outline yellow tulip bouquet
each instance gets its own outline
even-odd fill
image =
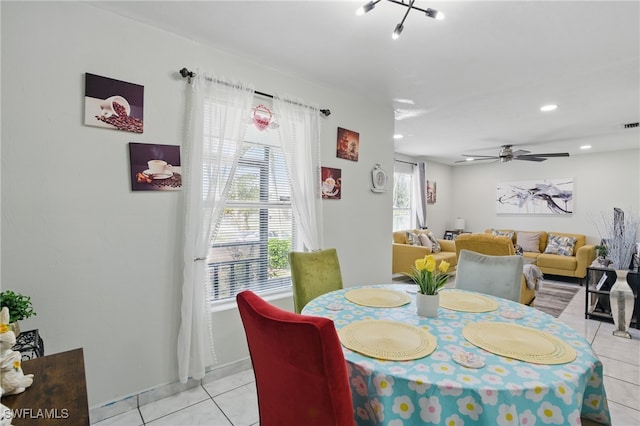
[[[446,284],[450,276],[447,272],[450,265],[447,261],[441,261],[436,269],[436,262],[433,255],[428,255],[423,258],[417,259],[411,273],[402,273],[409,277],[418,285],[420,293],[427,295],[436,295]]]

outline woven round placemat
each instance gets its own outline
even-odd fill
[[[456,311],[471,312],[476,313],[493,311],[497,309],[499,305],[498,302],[490,298],[480,295],[457,291],[442,291],[440,294],[440,307]]]
[[[338,332],[341,343],[349,349],[367,356],[384,360],[403,361],[418,359],[430,354],[437,348],[437,342],[435,336],[423,329],[409,324],[386,320],[364,320],[351,323],[341,328]]]
[[[378,288],[368,288],[361,288],[350,290],[345,293],[345,298],[354,303],[365,306],[386,308],[397,307],[407,304],[411,302],[411,297],[405,293],[393,290]]]
[[[577,355],[575,350],[561,339],[543,331],[511,323],[495,322],[478,322],[466,325],[462,331],[463,336],[471,343],[489,352],[499,355],[536,364],[562,364],[574,361]]]

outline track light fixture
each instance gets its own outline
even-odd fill
[[[444,14],[436,10],[430,8],[424,9],[414,6],[415,0],[409,0],[407,3],[403,0],[385,0],[393,3],[405,6],[407,9],[400,23],[397,24],[392,34],[392,38],[395,40],[400,36],[404,28],[404,23],[411,9],[414,9],[425,13],[426,16],[434,19],[441,20],[445,18]],[[356,15],[360,16],[371,11],[381,0],[372,0],[356,10]]]

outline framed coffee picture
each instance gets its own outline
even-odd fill
[[[85,73],[85,114],[84,121],[85,125],[125,131],[136,133],[143,133],[144,86],[97,75]]]
[[[321,179],[322,177],[321,187],[322,199],[341,199],[342,181],[341,173],[341,169],[325,167],[321,167]]]
[[[337,136],[337,157],[353,161],[358,161],[359,153],[359,133],[353,131],[338,127]]]
[[[129,143],[131,184],[132,191],[173,191],[182,189],[181,159],[180,161],[180,147],[176,145],[167,145],[140,143]]]

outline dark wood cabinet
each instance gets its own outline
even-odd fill
[[[72,425],[76,426],[89,425],[89,416],[83,353],[82,348],[45,356],[22,362],[22,367],[24,374],[34,374],[33,384],[23,392],[17,395],[3,396],[2,403],[13,411],[14,417],[12,424],[17,426],[36,425]]]
[[[585,291],[585,318],[613,322],[610,306],[609,297],[609,292],[617,277],[615,270],[607,268],[597,267],[588,267],[585,279],[586,286]],[[637,269],[627,274],[627,282],[631,288],[635,297],[633,314],[630,326],[640,329],[640,322],[639,318],[640,310],[640,299],[638,296],[640,289],[640,273]]]

